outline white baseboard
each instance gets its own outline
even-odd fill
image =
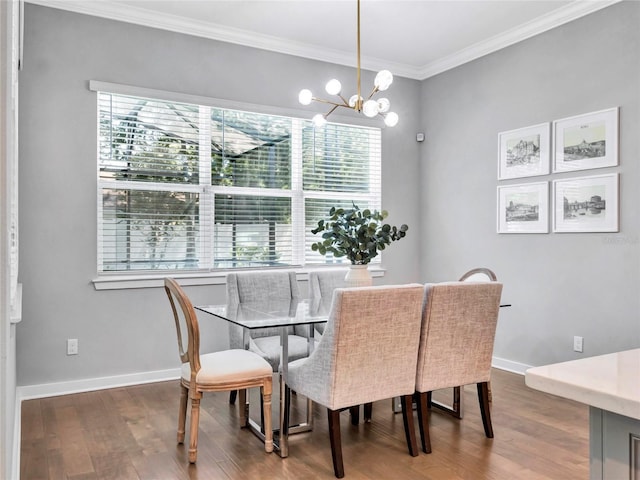
[[[93,378],[46,384],[23,386],[17,387],[17,396],[18,400],[17,405],[24,400],[63,395],[91,391],[155,382],[166,381],[180,378],[180,368],[146,372],[106,377]]]
[[[531,366],[526,364],[520,363],[493,356],[492,361],[492,367],[502,370],[508,371],[514,373],[524,375],[527,369],[531,368]]]

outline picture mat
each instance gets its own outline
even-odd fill
[[[554,140],[554,153],[553,172],[559,172],[618,166],[618,107],[559,120],[553,122]]]
[[[498,166],[498,180],[549,174],[550,164],[550,123],[544,123],[529,127],[498,133],[498,149],[499,153]]]
[[[553,181],[554,212],[553,227],[553,232],[615,232],[619,231],[618,189],[619,179],[618,173],[605,175],[558,180]]]
[[[497,186],[497,198],[498,210],[497,229],[498,233],[548,233],[549,229],[548,213],[549,209],[549,182],[532,183],[504,186]]]

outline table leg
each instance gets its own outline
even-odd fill
[[[279,378],[280,388],[280,411],[279,426],[278,451],[281,457],[284,458],[288,456],[288,438],[289,432],[284,420],[289,413],[288,410],[289,404],[287,396],[290,394],[286,386],[286,378],[288,370],[288,331],[284,327],[281,331],[281,345],[282,353],[280,359],[280,374]]]

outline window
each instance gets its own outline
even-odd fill
[[[321,238],[309,232],[333,205],[350,206],[353,202],[362,207],[380,208],[380,128],[333,124],[315,130],[308,120],[180,102],[98,91],[98,272],[148,271],[170,269],[207,271],[217,269],[265,266],[295,266],[343,261],[311,252],[310,244]]]

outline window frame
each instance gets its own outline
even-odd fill
[[[227,273],[235,268],[214,268],[211,261],[209,267],[196,270],[162,269],[156,271],[148,270],[100,270],[102,251],[101,247],[103,222],[101,204],[103,188],[151,189],[195,192],[208,195],[213,199],[216,193],[253,194],[265,194],[267,189],[221,186],[203,183],[208,177],[201,175],[199,184],[176,184],[147,182],[143,185],[124,181],[104,180],[100,178],[100,164],[96,161],[98,213],[97,220],[97,244],[96,267],[97,275],[92,281],[96,290],[151,287],[162,286],[162,280],[169,272],[186,285],[223,284]],[[302,154],[298,153],[300,160],[292,159],[291,172],[291,190],[270,190],[267,195],[286,197],[298,204],[299,208],[292,208],[292,224],[304,230],[293,234],[293,256],[291,266],[239,267],[245,270],[251,270],[282,268],[296,270],[300,279],[305,279],[307,270],[320,268],[345,267],[344,263],[329,265],[322,263],[305,264],[306,244],[304,206],[307,199],[344,199],[344,192],[335,192],[303,190]],[[116,95],[125,95],[148,98],[160,101],[188,103],[207,107],[237,110],[253,113],[289,117],[294,124],[303,122],[310,113],[306,111],[243,103],[232,101],[91,80],[88,90]],[[366,117],[349,118],[334,115],[335,123],[378,129],[379,148],[375,159],[377,179],[367,193],[349,192],[349,198],[370,200],[374,194],[376,203],[371,208],[380,208],[382,182],[381,178],[382,162],[382,128]],[[292,128],[292,150],[302,150],[301,128]],[[374,276],[382,276],[384,271],[379,260],[370,266]],[[210,247],[204,251],[204,258],[210,260],[213,254]],[[96,100],[96,125],[99,126],[100,112]],[[207,216],[212,213],[213,205],[205,206]],[[96,135],[96,152],[99,160],[98,134]],[[203,223],[214,223],[202,214]]]

